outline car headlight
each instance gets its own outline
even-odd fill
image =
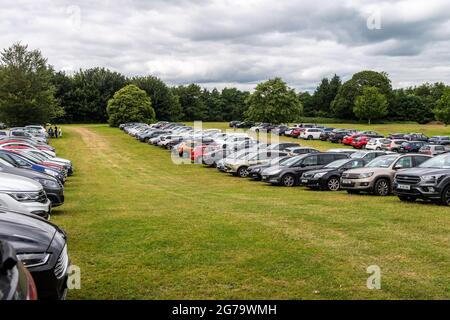
[[[7,194],[16,200],[16,201],[25,202],[31,202],[38,201],[40,197],[40,193],[38,192],[12,192]]]
[[[316,173],[314,176],[314,178],[320,178],[326,174],[326,172],[319,172],[321,173]]]
[[[433,183],[437,183],[438,181],[442,176],[443,175],[423,175],[425,176],[421,176],[421,178],[424,182]]]
[[[368,173],[363,173],[359,174],[358,178],[361,179],[365,178],[369,178],[369,177],[373,176],[374,172],[366,172]]]
[[[45,173],[54,177],[57,177],[58,175],[58,173],[52,170],[46,169],[44,171]]]
[[[58,183],[52,180],[40,178],[39,178],[34,179],[42,185],[42,186],[50,188],[59,188],[59,187]]]
[[[35,267],[39,266],[44,265],[46,264],[51,254],[47,253],[31,253],[29,254],[17,254],[17,258],[27,267]]]

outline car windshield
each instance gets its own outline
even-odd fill
[[[33,157],[42,161],[45,161],[49,159],[44,156],[38,153],[33,152],[32,155]]]
[[[346,159],[340,159],[342,160],[337,160],[332,162],[325,166],[325,168],[338,168],[345,164],[350,160]]]
[[[271,160],[269,164],[272,166],[272,165],[276,165],[284,162],[289,159],[290,159],[290,157],[286,157],[285,156],[281,157],[277,157]]]
[[[289,167],[297,163],[298,161],[304,157],[304,155],[300,155],[302,156],[298,156],[290,158],[285,161],[281,163],[279,164],[283,166]]]
[[[358,159],[364,158],[364,156],[368,153],[362,152],[354,152],[356,153],[352,153],[350,156],[351,158]]]
[[[450,169],[450,155],[448,154],[443,154],[445,155],[440,155],[430,159],[422,163],[419,167],[426,168],[448,169]]]
[[[390,167],[393,162],[399,157],[397,156],[383,156],[376,158],[367,164],[366,167],[371,167],[386,168]]]

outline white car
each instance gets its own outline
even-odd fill
[[[31,179],[26,178],[10,174],[0,173],[0,209],[8,210],[28,214],[34,214],[43,217],[48,218],[51,210],[51,203],[46,194],[41,184]]]
[[[369,150],[382,150],[386,148],[390,145],[391,141],[390,139],[382,138],[373,138],[369,140],[365,148]]]
[[[322,129],[316,128],[308,128],[306,129],[300,133],[299,138],[301,138],[309,140],[316,140],[320,139],[320,135],[323,131]]]

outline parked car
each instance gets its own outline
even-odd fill
[[[367,143],[365,147],[368,150],[382,150],[386,148],[391,144],[391,140],[390,139],[382,138],[371,138]]]
[[[279,165],[292,157],[288,155],[289,156],[283,156],[275,158],[267,162],[261,164],[255,165],[248,167],[248,177],[258,180],[261,180],[261,173],[263,170],[272,166]]]
[[[300,138],[307,140],[319,140],[320,138],[320,136],[323,131],[322,129],[316,128],[306,128],[306,129],[301,131],[299,137]]]
[[[418,166],[430,158],[429,156],[416,154],[407,155],[391,154],[375,158],[363,168],[349,170],[343,173],[341,179],[341,187],[351,193],[368,192],[380,196],[386,196],[390,194],[392,190],[392,186],[395,174],[401,170]]]
[[[282,143],[273,144],[269,144],[271,145],[267,146],[267,149],[277,151],[285,151],[290,148],[293,148],[300,147],[300,145],[299,143],[285,142],[280,142]]]
[[[405,140],[405,134],[401,133],[390,133],[392,134],[388,134],[387,139],[394,140]]]
[[[399,153],[418,153],[421,148],[428,144],[424,141],[408,141],[410,142],[406,142],[402,143],[402,144],[398,150]]]
[[[291,147],[284,150],[290,155],[293,156],[302,154],[306,154],[310,153],[321,152],[318,150],[313,148],[305,147]]]
[[[35,171],[26,169],[16,168],[10,163],[0,158],[0,173],[5,173],[20,177],[31,179],[41,184],[48,198],[51,202],[52,207],[56,207],[62,205],[64,202],[64,188],[62,184],[55,178],[49,175]]]
[[[308,188],[315,189],[334,191],[340,190],[340,179],[342,174],[346,171],[352,169],[364,167],[367,162],[363,159],[341,159],[330,163],[321,169],[308,171],[303,174],[301,178],[301,184],[307,186]]]
[[[346,153],[350,155],[354,153],[360,152],[358,151],[353,149],[341,148],[334,148],[332,149],[328,149],[327,152],[340,153]]]
[[[352,145],[352,141],[353,143],[354,139],[356,139],[362,136],[361,134],[358,133],[352,134],[344,136],[341,141],[343,145]]]
[[[46,194],[41,184],[34,180],[11,174],[4,173],[0,173],[0,207],[6,210],[38,215],[44,218],[48,218],[51,211],[51,203]]]
[[[443,145],[445,146],[450,145],[450,137],[448,136],[434,136],[430,138],[429,138],[428,142],[430,143],[428,144]]]
[[[250,127],[254,126],[254,122],[248,121],[243,121],[238,123],[234,126],[237,128],[252,128]]]
[[[356,138],[351,142],[351,146],[356,149],[362,149],[366,146],[370,139],[368,136],[360,136]]]
[[[284,135],[284,134],[289,128],[285,125],[279,125],[272,129],[272,133],[280,136]]]
[[[382,149],[394,152],[398,152],[400,149],[403,143],[408,142],[407,140],[401,139],[392,139],[389,145],[383,145]]]
[[[334,128],[331,128],[327,127],[326,129],[325,127],[320,135],[319,139],[322,141],[328,141],[329,137],[329,135],[333,132]]]
[[[67,249],[67,237],[63,230],[51,223],[36,216],[29,215],[0,210],[0,241],[7,241],[12,245],[16,252],[18,258],[24,265],[32,275],[36,286],[39,299],[64,299],[67,292],[67,273],[70,262]]]
[[[393,186],[394,193],[398,196],[400,200],[409,202],[421,199],[435,201],[447,206],[450,206],[450,154],[442,154],[422,163],[418,167],[402,171],[396,174]]]
[[[352,153],[350,156],[350,158],[357,159],[362,159],[366,161],[367,162],[369,162],[374,159],[380,156],[383,156],[389,153],[385,152],[386,151],[357,151],[359,152]]]
[[[421,133],[410,133],[405,135],[404,134],[404,139],[408,140],[409,141],[419,141],[428,142],[428,140],[429,138],[425,135]]]
[[[300,178],[304,172],[311,170],[315,170],[323,168],[326,165],[336,160],[348,158],[348,154],[344,153],[315,153],[311,154],[308,154],[296,156],[278,165],[270,167],[262,171],[261,175],[262,177],[262,181],[276,185],[281,185],[287,187],[292,187],[300,183]]]
[[[447,151],[443,145],[424,145],[426,146],[422,146],[419,150],[419,153],[424,154],[435,156],[441,154],[446,153]]]
[[[14,249],[7,241],[0,241],[0,300],[37,300],[37,290],[33,279],[29,271],[24,266],[17,257],[16,251]]]
[[[275,158],[282,156],[286,156],[288,154],[285,152],[283,152],[266,150],[252,154],[250,154],[246,157],[232,161],[225,161],[225,172],[234,174],[242,178],[248,177],[249,174],[248,167],[267,162]]]

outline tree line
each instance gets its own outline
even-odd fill
[[[435,120],[450,124],[450,88],[443,83],[425,84],[407,88],[393,89],[387,73],[367,70],[355,74],[344,83],[338,75],[322,79],[314,92],[297,92],[291,88],[279,77],[258,84],[253,92],[243,91],[236,88],[213,89],[209,90],[196,84],[169,86],[154,75],[129,77],[118,72],[103,68],[93,68],[82,70],[69,74],[62,71],[56,71],[48,63],[39,50],[29,50],[27,46],[17,43],[2,51],[0,58],[0,120],[10,125],[22,125],[30,122],[41,123],[52,121],[63,123],[103,123],[109,121],[113,112],[127,113],[127,101],[135,98],[144,105],[146,119],[155,119],[167,121],[191,121],[195,120],[212,121],[249,120],[265,122],[282,123],[296,121],[303,117],[318,117],[372,121],[377,120],[410,121],[425,123]],[[128,89],[121,92],[114,103],[114,95],[124,88]],[[114,117],[113,122],[123,117]]]

